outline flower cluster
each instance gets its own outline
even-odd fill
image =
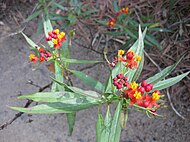
[[[134,82],[129,83],[127,77],[126,78],[123,74],[119,74],[114,78],[113,79],[113,85],[119,90],[123,88],[123,90],[120,90],[123,92],[122,95],[125,99],[129,99],[130,101],[130,105],[136,104],[142,107],[149,108],[157,108],[160,106],[157,103],[157,102],[160,98],[160,91],[158,90],[154,91],[151,96],[148,94],[153,88],[153,84],[149,84],[145,81],[141,81],[143,82],[139,85],[138,83]]]
[[[157,103],[157,102],[160,98],[160,91],[158,90],[154,91],[151,96],[148,94],[153,88],[153,84],[149,84],[145,81],[144,81],[140,84],[142,85],[137,84],[136,82],[126,83],[127,87],[127,89],[123,90],[123,97],[127,99],[130,99],[130,105],[136,104],[142,107],[149,108],[153,108],[153,105],[156,109],[157,108],[160,106]]]
[[[59,29],[56,29],[50,32],[48,32],[48,37],[45,39],[48,41],[52,41],[54,43],[54,47],[59,49],[62,44],[62,41],[63,43],[66,39],[65,32],[60,32]]]
[[[126,54],[126,62],[125,60],[126,64],[125,66],[130,68],[131,69],[137,68],[138,66],[137,62],[141,60],[141,56],[137,55],[136,58],[134,55],[136,54],[132,51],[128,51]]]
[[[107,23],[108,27],[111,28],[115,26],[115,24],[116,20],[114,18],[110,18],[108,22]]]
[[[138,56],[135,56],[135,52],[133,51],[128,51],[126,54],[125,53],[125,51],[123,50],[118,50],[118,57],[114,58],[116,59],[110,64],[114,67],[117,63],[118,62],[124,62],[126,67],[131,68],[129,69],[134,69],[138,67],[138,63],[141,59],[141,56],[137,55]],[[124,54],[126,55],[123,57]]]
[[[127,8],[123,8],[118,12],[120,16],[121,13],[126,14],[128,14],[129,10],[128,6]]]
[[[111,17],[107,23],[108,27],[111,28],[115,26],[116,20],[116,18],[115,20],[112,16],[112,19]],[[128,8],[122,8],[120,11],[115,14],[117,18],[120,14],[128,14],[129,10]]]
[[[51,53],[45,50],[44,48],[40,47],[35,47],[38,49],[39,53],[39,58],[37,55],[31,54],[29,56],[30,61],[36,63],[37,61],[44,62],[42,61],[47,61],[49,57],[50,58],[51,57]]]
[[[121,89],[123,86],[127,86],[128,84],[127,79],[123,74],[119,74],[114,78],[113,79],[113,85],[116,86],[117,89]]]

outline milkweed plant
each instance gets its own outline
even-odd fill
[[[31,53],[29,56],[30,62],[38,64],[42,62],[50,62],[54,64],[55,70],[55,75],[51,78],[53,82],[50,92],[41,92],[17,97],[20,99],[27,99],[41,103],[28,108],[16,107],[11,107],[11,109],[22,112],[32,114],[48,114],[65,113],[67,117],[67,121],[70,135],[72,133],[75,121],[76,112],[85,109],[97,106],[98,115],[96,125],[96,142],[120,142],[121,129],[125,128],[128,116],[128,109],[137,110],[142,110],[139,112],[145,112],[148,117],[158,117],[163,115],[158,114],[157,110],[165,106],[164,105],[163,95],[160,91],[177,83],[190,73],[188,72],[184,73],[175,77],[165,79],[174,69],[180,61],[181,58],[174,64],[165,68],[160,72],[149,78],[140,82],[138,80],[144,65],[144,39],[147,29],[142,32],[139,24],[138,38],[128,51],[119,49],[117,55],[113,61],[109,61],[107,57],[106,50],[104,51],[104,55],[106,62],[109,66],[110,72],[108,79],[104,84],[80,71],[69,69],[69,64],[93,64],[103,61],[88,60],[70,59],[70,53],[71,43],[73,32],[67,33],[58,29],[53,29],[50,21],[48,18],[44,18],[44,32],[49,46],[47,47],[43,45],[38,45],[29,38],[23,33],[22,34],[30,46],[31,48]],[[84,83],[91,86],[96,91],[90,90],[83,90],[85,89],[75,87],[68,79],[69,74],[75,75],[77,77]],[[102,104],[107,105],[107,111],[105,117],[103,117],[102,112],[100,108]],[[116,20],[112,18],[108,21],[107,26],[110,28],[114,27]],[[117,15],[128,13],[128,8],[124,8],[117,13]],[[111,117],[110,108],[111,104],[116,107],[114,113]]]

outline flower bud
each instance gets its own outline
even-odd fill
[[[130,60],[134,57],[134,52],[130,51],[126,53],[126,57],[129,61]]]
[[[127,77],[124,77],[123,79],[126,83],[128,79],[127,78]]]
[[[119,80],[121,81],[117,82],[121,85],[123,85],[123,80]]]
[[[46,51],[44,49],[40,47],[39,50],[40,53],[42,53]]]
[[[123,74],[119,74],[118,73],[117,78],[120,79],[124,78],[124,75]]]
[[[117,85],[117,88],[118,90],[122,88],[122,85],[118,84],[120,85]]]
[[[117,80],[116,76],[114,79],[113,77],[113,82],[117,81]]]
[[[114,86],[118,86],[119,84],[117,81],[113,83]]]
[[[142,93],[140,94],[144,94],[145,90],[145,89],[146,88],[142,87],[137,90],[140,92]]]
[[[129,86],[129,83],[127,82],[126,81],[123,85],[127,87]]]
[[[142,87],[146,87],[148,84],[146,80],[145,80],[143,81],[142,81],[141,85]]]
[[[148,86],[145,86],[145,91],[148,92],[153,89],[152,88],[150,85],[146,85]]]
[[[149,106],[149,102],[144,102],[143,106],[146,108]]]
[[[151,87],[151,91],[153,88],[153,84],[152,84],[147,85]]]

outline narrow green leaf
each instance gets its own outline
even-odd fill
[[[164,32],[173,32],[171,30],[163,28],[150,28],[147,30],[151,31],[155,31]]]
[[[20,96],[17,98],[22,99],[28,99],[38,102],[60,102],[73,100],[75,99],[77,94],[72,92],[40,92],[36,93],[27,95]]]
[[[62,61],[67,63],[76,64],[93,64],[102,62],[103,61],[89,60],[85,60],[73,59],[61,58]]]
[[[101,139],[101,135],[103,128],[103,118],[101,113],[99,111],[98,113],[98,117],[96,123],[96,142],[102,142],[100,141]]]
[[[21,99],[28,99],[39,102],[62,102],[71,104],[75,103],[75,102],[80,100],[83,101],[81,100],[90,101],[96,101],[99,99],[95,98],[95,100],[92,96],[88,95],[88,97],[86,94],[76,93],[65,91],[61,91],[63,92],[41,92],[28,95],[19,96],[18,98]],[[90,91],[86,91],[85,93],[91,93]]]
[[[118,6],[116,1],[114,0],[112,0],[112,4],[115,12],[119,12],[119,6]]]
[[[136,55],[138,55],[142,57],[143,59],[144,54],[143,50],[144,48],[144,44],[143,40],[146,33],[147,27],[144,31],[142,35],[142,33],[140,25],[139,26],[139,38],[133,45],[129,50],[134,51]],[[142,65],[144,64],[144,60],[142,60],[138,63],[139,64],[137,65],[141,67],[139,69],[129,70],[128,75],[127,73],[129,82],[135,81],[137,81],[132,79],[137,79],[137,78],[141,72],[142,70]]]
[[[83,8],[83,9],[91,5],[90,3],[86,3],[88,4],[83,4],[81,8]]]
[[[137,27],[137,29],[139,25],[138,22],[137,22],[131,18],[127,15],[126,18],[129,23],[132,27]],[[141,26],[142,26],[142,25],[141,24]]]
[[[101,101],[93,99],[87,98],[89,99],[82,97],[84,98],[76,98],[73,100],[69,100],[61,102],[57,102],[45,104],[36,105],[36,106],[28,108],[15,107],[11,107],[12,109],[23,112],[30,113],[39,113],[43,114],[60,113],[70,113],[85,109],[99,104],[102,103]]]
[[[182,59],[184,56],[184,54],[182,57],[178,59],[178,61],[174,64],[165,68],[165,69],[151,77],[147,79],[147,82],[150,83],[154,84],[163,79],[167,76],[175,69],[178,64]]]
[[[102,83],[91,77],[82,72],[74,70],[68,70],[71,72],[77,77],[83,81],[83,83],[84,83],[89,86],[101,92],[103,92],[104,88],[104,85]]]
[[[160,81],[155,84],[154,83],[154,87],[152,91],[150,92],[153,92],[155,90],[161,90],[169,87],[177,83],[185,77],[190,73],[190,71],[185,73],[184,73],[175,77],[170,78],[162,81]]]
[[[98,10],[94,9],[90,10],[88,10],[80,14],[86,16],[87,16],[93,13],[98,12]]]
[[[109,21],[98,20],[95,20],[96,22],[102,25],[107,26],[107,22]]]
[[[121,102],[119,102],[115,111],[111,125],[111,130],[109,138],[109,142],[119,142],[120,140],[121,129],[120,122],[120,115],[122,107],[122,106]]]
[[[55,61],[54,66],[55,64],[55,79],[59,81],[59,82],[63,82],[64,81],[63,78],[63,72],[61,67],[60,66],[58,61]],[[64,87],[63,87],[58,84],[57,85],[57,90],[60,91],[64,91]]]
[[[125,30],[125,34],[126,33],[131,37],[135,39],[137,39],[137,37],[134,33],[133,35],[134,32],[126,28]]]
[[[155,39],[156,38],[150,35],[146,35],[145,39],[147,39],[149,41],[153,44],[160,49],[161,49],[161,47],[157,40]]]
[[[129,50],[136,52],[138,47],[139,41],[139,39],[137,39],[134,44],[133,44]],[[142,37],[143,41],[146,34],[147,28],[143,31]],[[142,30],[140,29],[139,29],[140,31]]]
[[[34,48],[37,47],[37,44],[34,43],[36,42],[34,42],[23,33],[21,33],[24,37],[29,45]]]
[[[39,36],[40,32],[41,34],[43,30],[43,20],[41,20],[40,22],[39,20],[37,31],[35,35],[35,36]]]
[[[110,131],[112,130],[110,130],[111,126],[111,117],[109,105],[108,107],[105,119],[104,118],[103,130],[101,136],[100,142],[109,142]]]
[[[66,87],[64,88],[68,90],[76,93],[82,95],[93,98],[97,100],[100,100],[101,99],[101,95],[98,93],[94,91],[89,90],[87,91],[81,89],[76,87],[68,86],[65,84],[58,81],[53,78],[52,79],[52,80],[60,85]]]
[[[67,116],[67,120],[69,131],[69,136],[73,135],[72,134],[75,123],[76,113],[67,113],[66,116]]]
[[[60,4],[56,2],[53,2],[54,5],[60,9],[64,11],[68,11],[68,8],[63,6]]]
[[[40,10],[35,12],[27,18],[26,21],[27,22],[35,18],[41,14],[39,13],[43,12]]]
[[[71,113],[74,111],[63,110],[65,109],[54,107],[55,106],[51,106],[47,104],[40,104],[42,105],[38,105],[33,107],[28,108],[16,107],[10,107],[11,109],[22,112],[33,114],[46,114],[61,113]]]
[[[68,15],[68,19],[70,23],[71,24],[75,24],[77,20],[77,18],[73,13],[69,13]]]

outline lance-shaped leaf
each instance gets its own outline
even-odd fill
[[[158,83],[154,84],[153,90],[150,91],[153,92],[155,90],[161,90],[169,87],[179,82],[180,81],[190,73],[190,72],[186,72],[188,73],[184,73],[178,76],[174,77],[161,81],[157,82]]]
[[[147,34],[145,38],[153,44],[156,45],[160,50],[161,48],[161,47],[157,40],[156,40],[154,36],[148,35]]]
[[[98,117],[96,123],[96,142],[101,142],[101,134],[103,130],[103,117],[101,113],[99,111],[98,113]]]
[[[101,97],[102,96],[98,93],[94,91],[89,90],[87,91],[81,89],[76,87],[68,86],[64,83],[62,83],[52,78],[52,80],[59,84],[59,85],[64,86],[66,90],[77,93],[78,94],[89,97],[93,98],[97,100],[99,100]]]
[[[60,66],[58,61],[55,61],[54,66],[55,64],[55,79],[59,81],[59,82],[63,82],[64,81],[63,76],[63,70]],[[56,85],[57,89],[55,90],[60,91],[64,91],[65,90],[64,87],[63,87],[58,84]]]
[[[71,92],[61,91],[63,92],[41,92],[33,94],[21,96],[17,97],[20,99],[28,99],[38,102],[61,102],[68,103],[72,104],[76,102],[78,98],[78,101],[82,99],[83,100],[88,101],[92,101],[96,100],[97,102],[97,99],[93,99],[92,97],[88,97],[88,96],[75,93]]]
[[[119,142],[120,140],[121,129],[120,122],[120,115],[122,107],[122,106],[121,102],[119,102],[115,111],[111,125],[111,130],[109,138],[109,142]]]
[[[16,110],[22,112],[35,114],[39,113],[37,114],[46,114],[63,113],[71,113],[88,108],[99,104],[101,103],[99,101],[95,101],[79,102],[82,100],[79,100],[75,99],[75,100],[71,102],[71,101],[69,102],[73,104],[62,103],[64,102],[59,102],[44,104],[37,105],[33,107],[28,108],[16,107],[10,107],[11,109]]]
[[[144,31],[142,35],[141,28],[139,25],[139,38],[129,50],[134,51],[135,53],[135,55],[139,55],[140,56],[144,58],[143,55],[144,57],[144,53],[143,51],[144,47],[144,43],[143,40],[146,33],[147,27]],[[140,65],[140,68],[132,70],[129,70],[129,71],[127,75],[128,76],[128,80],[129,82],[136,81],[132,79],[134,78],[134,79],[138,79],[136,77],[141,73],[142,69],[142,67],[144,60],[141,60],[138,64],[138,68]],[[133,77],[135,76],[135,78]]]
[[[16,107],[10,107],[11,109],[22,112],[32,114],[47,114],[62,113],[72,113],[73,111],[64,110],[61,106],[61,109],[59,106],[59,109],[56,105],[42,104],[40,105],[39,105],[32,107],[28,108]]]
[[[68,70],[71,72],[77,77],[83,81],[83,83],[84,83],[89,86],[101,92],[103,92],[104,88],[104,85],[102,83],[91,77],[82,72],[74,70]]]
[[[39,10],[35,12],[26,19],[25,21],[28,22],[33,19],[40,15],[40,13],[43,13],[41,12],[43,11]]]
[[[100,142],[109,142],[110,131],[111,125],[111,117],[109,105],[108,107],[105,119],[104,120],[103,128],[101,136]]]
[[[35,47],[37,47],[37,43],[36,45],[35,42],[34,42],[23,33],[22,34],[26,40],[28,44],[32,47],[34,48],[30,48],[33,49],[37,49]]]
[[[93,64],[102,62],[103,61],[90,60],[86,60],[72,59],[62,58],[64,57],[61,58],[62,62],[64,62],[74,64]]]
[[[147,79],[147,82],[150,83],[154,84],[163,79],[167,76],[175,69],[178,64],[182,59],[184,56],[184,54],[176,63],[170,66],[169,66],[160,72],[151,77]]]
[[[71,136],[73,131],[73,128],[75,124],[76,113],[67,113],[66,117],[67,115],[67,120],[69,131],[69,136]]]
[[[112,4],[115,12],[119,12],[119,6],[118,6],[116,1],[114,0],[112,0]]]

